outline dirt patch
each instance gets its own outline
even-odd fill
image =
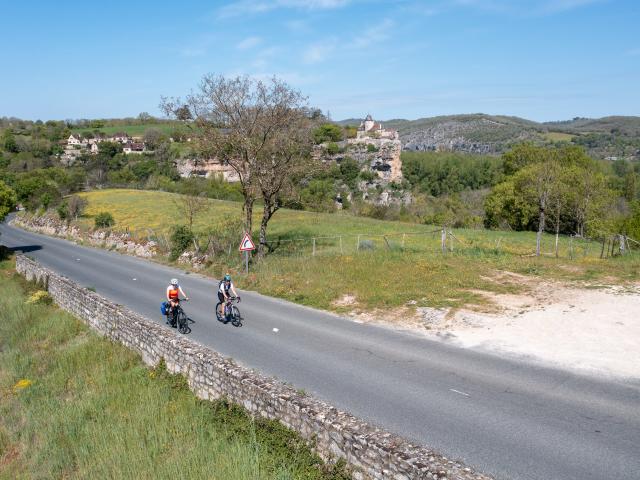
[[[520,293],[496,293],[484,291],[473,291],[488,300],[488,306],[459,309],[438,309],[418,306],[411,302],[408,306],[394,309],[392,313],[379,310],[365,312],[353,310],[351,315],[355,321],[382,324],[423,333],[433,338],[463,347],[479,349],[536,362],[591,374],[620,376],[627,378],[640,378],[640,283],[622,285],[578,284],[547,281],[508,272],[499,272],[490,280],[500,282],[516,282],[519,287]]]
[[[6,467],[16,460],[20,455],[20,451],[17,445],[12,445],[7,448],[4,453],[0,458],[0,468]]]
[[[518,356],[524,356],[535,361],[586,372],[640,378],[640,352],[637,347],[640,343],[640,284],[621,286],[605,286],[597,289],[554,282],[540,282],[524,294],[494,294],[490,297],[500,311],[494,314],[461,309],[444,322],[433,326],[432,330],[438,338],[446,337],[447,341],[461,346],[476,348]]]
[[[358,303],[356,299],[355,295],[349,294],[344,294],[340,299],[336,300],[332,303],[333,306],[338,307],[346,307],[355,305]]]

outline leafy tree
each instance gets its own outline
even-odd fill
[[[0,221],[3,221],[7,215],[9,213],[15,208],[17,201],[17,197],[15,192],[3,182],[0,180]]]
[[[5,130],[3,137],[3,147],[5,151],[12,153],[17,153],[20,151],[18,145],[14,136],[9,130]]]
[[[343,132],[341,127],[335,124],[331,123],[325,123],[316,128],[313,132],[313,136],[315,144],[319,144],[327,142],[337,142],[343,140]]]
[[[174,113],[176,118],[181,121],[185,121],[185,122],[193,119],[193,117],[189,108],[187,105],[183,105],[175,109]]]
[[[358,163],[350,157],[345,157],[340,163],[339,168],[341,180],[354,191],[356,189],[358,176],[360,172],[360,168]]]
[[[562,232],[576,232],[581,235],[586,235],[588,226],[589,231],[596,232],[602,230],[606,207],[611,201],[611,193],[608,189],[605,176],[600,170],[597,163],[588,157],[582,148],[574,146],[564,146],[560,148],[550,148],[534,147],[527,144],[516,148],[504,155],[505,165],[505,172],[512,172],[503,182],[495,186],[485,201],[485,226],[496,227],[505,221],[510,227],[518,230],[534,228],[538,231],[536,253],[540,254],[540,243],[541,235],[548,223],[553,224],[556,235]]]
[[[113,158],[116,154],[122,153],[123,148],[121,143],[117,142],[105,141],[98,143],[99,155],[103,157]]]
[[[333,181],[326,179],[324,180],[316,179],[310,181],[307,187],[301,190],[300,195],[301,201],[305,208],[313,211],[324,212],[330,212],[335,210],[335,203],[336,193]]]

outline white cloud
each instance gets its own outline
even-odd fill
[[[357,49],[366,48],[373,44],[386,40],[390,37],[390,32],[395,25],[394,21],[388,18],[377,24],[367,29],[355,38],[351,44],[352,47]]]
[[[336,47],[337,43],[333,38],[325,41],[318,42],[308,46],[303,53],[303,63],[310,64],[319,63],[325,60],[332,55]]]
[[[225,18],[242,15],[262,13],[277,9],[286,8],[290,8],[302,10],[315,10],[340,8],[349,4],[352,0],[237,0],[221,7],[217,12],[219,18]]]
[[[199,47],[185,47],[181,49],[179,49],[180,56],[181,55],[185,57],[194,57],[203,56],[206,52],[207,51],[203,48]]]
[[[244,50],[252,48],[262,43],[262,39],[259,37],[253,36],[251,36],[246,38],[239,42],[236,46],[237,49]]]
[[[608,0],[532,0],[516,2],[509,0],[451,0],[450,5],[456,7],[471,7],[480,10],[497,13],[507,13],[521,15],[548,15],[572,10]]]

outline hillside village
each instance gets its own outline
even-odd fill
[[[410,192],[404,192],[400,187],[403,178],[401,157],[402,147],[398,131],[386,128],[378,121],[368,114],[358,127],[353,138],[349,138],[336,142],[325,142],[317,146],[314,151],[314,157],[325,163],[335,163],[339,165],[348,158],[356,161],[365,178],[358,183],[357,189],[362,195],[362,200],[378,205],[407,204],[411,202]],[[336,202],[337,209],[341,208],[345,198],[349,203],[353,200],[352,193],[343,189],[338,195]],[[372,174],[367,178],[367,172]]]
[[[63,146],[64,150],[60,155],[61,162],[66,165],[72,165],[78,156],[84,153],[89,153],[95,155],[99,153],[99,144],[103,142],[112,142],[122,144],[122,151],[126,154],[139,154],[149,152],[141,138],[131,137],[126,132],[119,132],[109,136],[99,134],[90,138],[86,138],[79,134],[70,134]]]

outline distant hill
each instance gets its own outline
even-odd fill
[[[469,153],[492,154],[500,154],[515,144],[525,141],[531,141],[538,144],[552,144],[560,142],[569,142],[583,145],[594,158],[640,158],[640,117],[611,116],[598,119],[578,118],[565,121],[540,123],[517,117],[481,114],[483,113],[430,117],[415,120],[393,119],[382,122],[385,127],[398,130],[404,150],[417,151],[457,151]],[[335,122],[342,125],[360,125],[361,119],[351,119]]]

